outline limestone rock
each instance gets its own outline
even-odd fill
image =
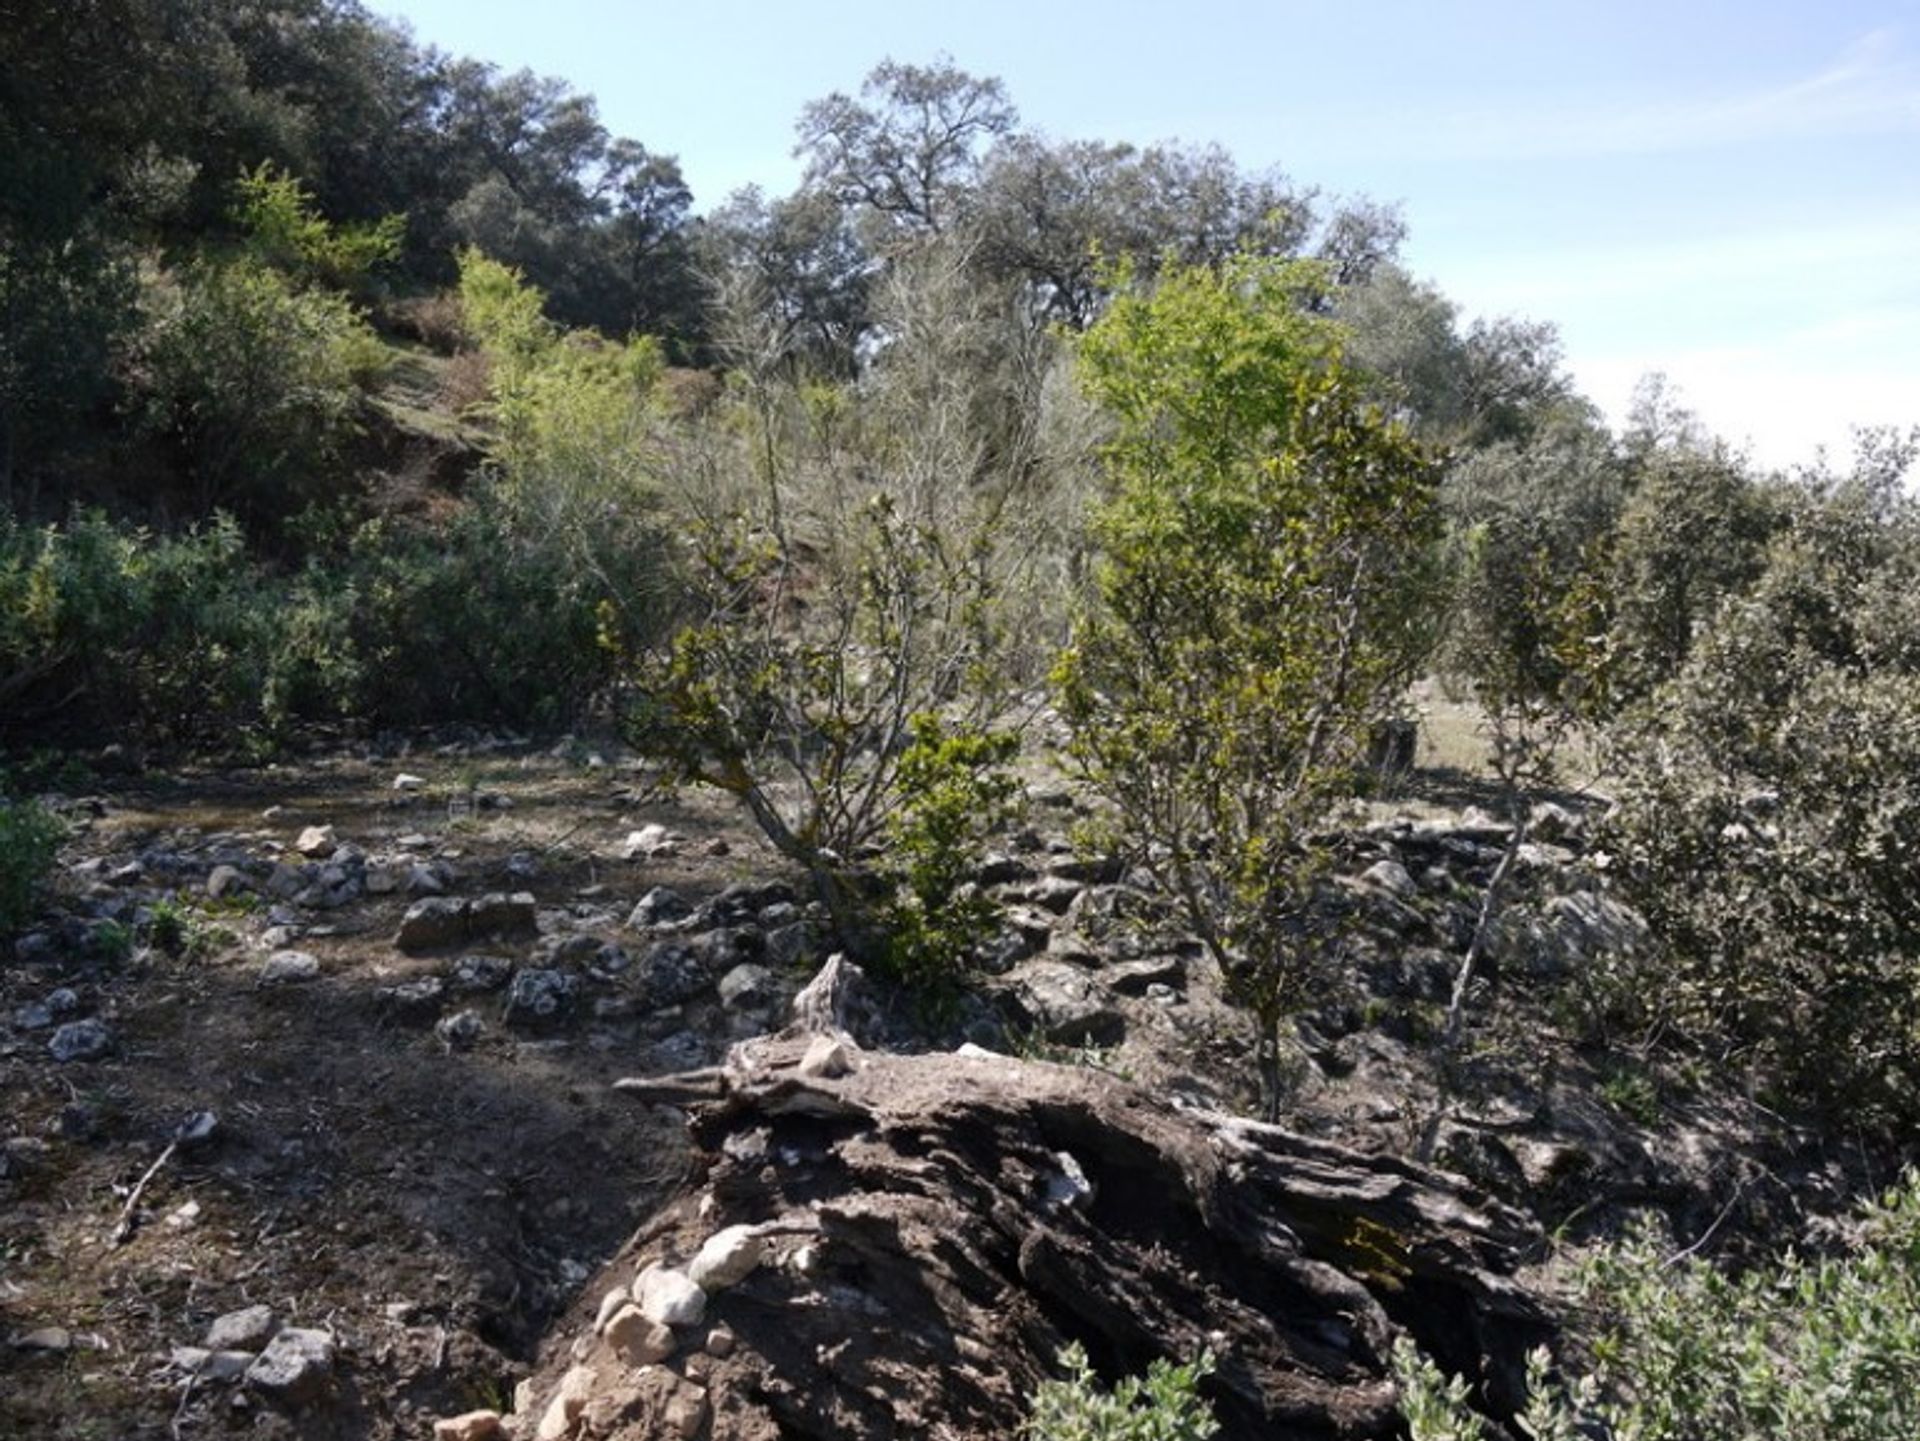
[[[686,1268],[687,1278],[697,1287],[710,1294],[737,1285],[757,1268],[765,1256],[766,1244],[764,1237],[757,1228],[747,1225],[734,1225],[717,1232],[704,1243]]]
[[[706,1292],[683,1272],[655,1264],[647,1266],[639,1273],[634,1286],[635,1304],[648,1319],[664,1325],[686,1327],[697,1326],[704,1317],[708,1298]]]
[[[623,1306],[608,1322],[603,1333],[608,1343],[626,1364],[637,1366],[653,1364],[665,1360],[675,1352],[677,1342],[670,1327],[650,1319],[636,1305]]]
[[[255,1352],[263,1348],[280,1329],[279,1319],[268,1305],[257,1304],[220,1315],[211,1323],[201,1343],[209,1351],[231,1350]]]
[[[308,826],[301,831],[294,844],[294,849],[301,855],[310,859],[331,855],[337,846],[334,828],[330,826]]]
[[[289,949],[274,952],[261,967],[258,979],[261,986],[275,986],[295,984],[316,978],[320,972],[320,962],[312,953]]]

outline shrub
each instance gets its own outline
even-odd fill
[[[25,925],[31,919],[41,883],[52,869],[65,828],[58,818],[31,800],[11,800],[0,795],[0,936],[5,936]]]
[[[1114,807],[1119,835],[1156,870],[1259,1028],[1257,1066],[1268,1113],[1280,1103],[1282,1025],[1339,976],[1331,910],[1319,900],[1326,859],[1311,842],[1312,831],[1363,760],[1371,726],[1399,696],[1422,649],[1419,590],[1433,533],[1435,467],[1414,441],[1361,401],[1357,384],[1327,359],[1324,335],[1301,308],[1311,296],[1312,270],[1247,261],[1221,272],[1172,270],[1151,295],[1121,297],[1087,335],[1081,354],[1091,392],[1113,413],[1117,435],[1106,455],[1114,497],[1096,516],[1096,595],[1056,673],[1073,756]]]
[[[1198,1393],[1198,1385],[1215,1369],[1211,1356],[1205,1352],[1187,1365],[1174,1365],[1161,1358],[1152,1362],[1145,1377],[1124,1377],[1110,1392],[1101,1387],[1083,1348],[1071,1343],[1059,1357],[1067,1377],[1042,1383],[1034,1395],[1030,1414],[1020,1433],[1030,1441],[1206,1441],[1220,1432],[1209,1405]]]

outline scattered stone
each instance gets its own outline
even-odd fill
[[[667,887],[657,886],[647,892],[635,906],[628,920],[629,927],[639,930],[651,929],[676,923],[693,915],[694,908],[681,894]]]
[[[1150,995],[1157,986],[1170,991],[1183,987],[1186,982],[1186,966],[1183,958],[1175,954],[1167,954],[1122,963],[1109,968],[1105,974],[1105,981],[1115,993],[1128,996]]]
[[[198,1200],[188,1200],[165,1217],[164,1223],[168,1228],[176,1231],[188,1229],[198,1222],[202,1214],[202,1208]]]
[[[815,1038],[802,1058],[798,1068],[801,1074],[811,1078],[830,1079],[850,1074],[854,1069],[852,1058],[845,1044],[833,1036],[823,1035]]]
[[[255,1359],[252,1352],[233,1350],[211,1351],[202,1347],[180,1346],[173,1349],[169,1356],[169,1365],[182,1372],[201,1379],[223,1383],[231,1383],[241,1379]]]
[[[425,977],[388,988],[382,992],[382,997],[395,1016],[403,1022],[419,1025],[429,1024],[437,1018],[441,1009],[446,988],[445,983],[437,977]]]
[[[510,893],[490,893],[473,901],[468,905],[467,922],[468,933],[474,936],[532,934],[536,929],[536,903],[533,895],[525,892]]]
[[[398,892],[405,881],[405,872],[399,867],[384,863],[368,867],[362,880],[366,893],[370,895],[386,895]]]
[[[282,950],[273,953],[262,966],[259,975],[259,983],[264,986],[272,986],[301,983],[316,978],[320,972],[320,961],[312,953],[296,950]]]
[[[1095,1198],[1095,1188],[1074,1156],[1067,1151],[1059,1151],[1053,1156],[1060,1170],[1046,1176],[1042,1201],[1049,1210],[1085,1210]]]
[[[1099,983],[1076,966],[1050,961],[1030,965],[1019,977],[1019,996],[1033,1021],[1048,1041],[1062,1045],[1111,1045],[1123,1039],[1126,1021]]]
[[[596,1374],[590,1367],[576,1365],[565,1374],[541,1419],[535,1432],[536,1441],[560,1441],[569,1435],[592,1394],[596,1383]]]
[[[596,1333],[604,1332],[609,1321],[632,1301],[630,1288],[623,1286],[616,1286],[605,1293],[598,1308],[595,1324]]]
[[[717,1232],[704,1243],[687,1267],[687,1278],[698,1288],[710,1294],[736,1285],[760,1265],[765,1255],[766,1240],[754,1226],[734,1225]]]
[[[395,791],[406,792],[420,791],[427,783],[424,778],[410,773],[403,772],[396,775],[392,784]]]
[[[294,844],[294,849],[301,855],[310,859],[331,855],[336,848],[336,837],[334,827],[330,826],[308,826],[301,831]]]
[[[225,1350],[255,1352],[262,1349],[281,1328],[277,1317],[270,1307],[264,1304],[255,1304],[220,1316],[211,1323],[203,1339],[203,1347],[211,1352]]]
[[[669,857],[679,852],[681,839],[668,831],[666,827],[657,823],[650,823],[637,830],[629,833],[620,847],[623,860],[630,861]]]
[[[113,1047],[112,1033],[103,1021],[96,1018],[88,1018],[63,1024],[56,1029],[48,1044],[48,1050],[56,1062],[93,1061],[105,1056]]]
[[[246,875],[233,865],[216,865],[209,874],[205,886],[205,891],[209,898],[216,900],[224,899],[246,888],[248,884]]]
[[[477,1410],[454,1417],[434,1421],[433,1435],[434,1441],[491,1441],[503,1435],[501,1415],[493,1410]]]
[[[428,896],[441,896],[447,890],[449,883],[447,868],[436,862],[412,864],[407,870],[405,887],[409,894]]]
[[[332,1336],[319,1330],[289,1327],[279,1331],[246,1372],[246,1384],[266,1395],[289,1405],[302,1405],[317,1399],[326,1391],[333,1373],[335,1344]]]
[[[604,1330],[605,1339],[621,1359],[634,1366],[654,1364],[670,1357],[678,1347],[673,1332],[668,1326],[650,1319],[631,1304],[621,1307],[609,1320]]]
[[[708,1299],[705,1291],[681,1271],[651,1263],[639,1273],[634,1286],[635,1304],[648,1319],[667,1326],[688,1327],[697,1326],[704,1316]]]
[[[572,975],[553,969],[528,968],[517,972],[509,988],[504,1015],[509,1022],[523,1024],[548,1022],[558,1018],[571,1007],[578,984]]]
[[[484,1035],[486,1027],[478,1013],[472,1010],[463,1010],[440,1021],[435,1028],[435,1033],[448,1048],[455,1051],[468,1049]]]
[[[708,1334],[705,1341],[705,1349],[708,1354],[717,1358],[724,1358],[732,1353],[737,1339],[734,1332],[728,1326],[720,1325],[712,1329]]]
[[[476,954],[461,958],[455,964],[451,980],[456,990],[469,993],[478,993],[498,990],[508,982],[513,972],[513,962],[505,957]]]
[[[681,1441],[692,1441],[701,1434],[709,1419],[710,1407],[705,1390],[689,1384],[678,1389],[668,1401],[665,1409],[664,1420],[670,1434],[679,1437]]]
[[[18,1334],[11,1338],[11,1345],[17,1350],[50,1353],[61,1353],[70,1350],[73,1344],[71,1334],[67,1329],[57,1326],[48,1326]]]
[[[734,967],[725,974],[719,983],[718,990],[723,1005],[730,1010],[763,1009],[774,1001],[774,984],[771,972],[766,967],[756,964],[744,963]]]
[[[467,937],[467,903],[457,899],[435,897],[417,901],[410,905],[404,915],[394,943],[402,951],[413,951],[435,949],[455,944]]]
[[[1418,893],[1418,885],[1406,867],[1393,859],[1382,859],[1371,866],[1358,878],[1363,885],[1404,902],[1413,899]]]
[[[652,1007],[661,1008],[676,1005],[701,993],[710,983],[708,968],[700,955],[690,947],[676,942],[663,942],[651,947],[637,968],[636,984],[641,995]]]

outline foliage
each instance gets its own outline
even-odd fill
[[[1420,653],[1417,585],[1433,532],[1433,465],[1418,445],[1361,401],[1356,382],[1328,359],[1326,332],[1300,310],[1314,272],[1248,260],[1218,272],[1174,270],[1149,294],[1123,296],[1088,334],[1081,353],[1088,384],[1118,427],[1107,457],[1114,497],[1097,516],[1097,596],[1056,674],[1075,757],[1113,805],[1125,839],[1160,873],[1237,995],[1259,1022],[1261,1082],[1269,1109],[1278,1104],[1280,1026],[1334,976],[1329,913],[1315,900],[1321,861],[1309,843],[1312,830],[1361,759],[1369,727],[1403,688]]]
[[[1886,1123],[1911,1115],[1920,1061],[1920,993],[1912,963],[1920,935],[1908,865],[1920,836],[1920,620],[1920,512],[1899,479],[1914,455],[1906,441],[1870,449],[1851,478],[1813,477],[1801,484],[1752,590],[1722,605],[1673,678],[1628,712],[1614,732],[1613,763],[1621,776],[1607,839],[1625,884],[1667,946],[1653,973],[1620,987],[1622,1018],[1660,1025],[1724,1056],[1739,1057],[1795,1098],[1845,1105],[1855,1122]]]
[[[363,320],[345,299],[331,291],[298,289],[283,274],[253,258],[197,261],[180,273],[150,275],[144,293],[145,324],[134,345],[131,364],[146,429],[176,446],[197,486],[197,514],[225,507],[250,520],[282,521],[319,496],[358,426],[362,390],[383,365],[382,350]]]
[[[1017,755],[1018,738],[1010,734],[950,730],[931,714],[909,719],[910,741],[901,755],[895,780],[901,802],[886,826],[887,869],[899,884],[885,917],[887,965],[895,976],[918,991],[936,998],[949,987],[992,924],[996,905],[973,884],[987,837],[1013,819],[1021,786],[1004,769]]]
[[[20,928],[31,918],[40,887],[53,866],[65,829],[60,819],[32,800],[11,798],[0,793],[0,936],[5,936]]]
[[[1524,1434],[1547,1441],[1603,1432],[1622,1441],[1889,1441],[1914,1436],[1920,1415],[1920,1179],[1911,1174],[1862,1216],[1855,1241],[1844,1254],[1811,1259],[1791,1253],[1735,1276],[1696,1258],[1670,1259],[1647,1229],[1587,1262],[1581,1274],[1582,1298],[1591,1315],[1605,1319],[1590,1341],[1593,1371],[1564,1390],[1551,1384],[1543,1352],[1529,1359],[1530,1405],[1519,1420]],[[1394,1361],[1413,1441],[1474,1441],[1487,1435],[1460,1377],[1449,1381],[1403,1342]]]
[[[373,271],[398,257],[405,231],[405,217],[394,213],[372,223],[335,225],[322,216],[311,194],[296,177],[280,172],[269,160],[241,176],[236,186],[235,218],[245,230],[250,246],[260,258],[302,283],[348,292],[364,291]]]
[[[1101,1387],[1084,1350],[1076,1343],[1066,1347],[1059,1358],[1067,1377],[1043,1382],[1035,1393],[1029,1418],[1022,1424],[1021,1435],[1031,1441],[1205,1441],[1220,1430],[1198,1386],[1215,1369],[1211,1355],[1203,1351],[1193,1362],[1178,1366],[1157,1357],[1143,1377],[1129,1375],[1108,1391]]]

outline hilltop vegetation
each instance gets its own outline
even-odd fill
[[[1480,717],[1487,763],[1454,778],[1488,808],[1469,878],[1384,873],[1403,900],[1425,885],[1467,918],[1443,948],[1444,984],[1406,1022],[1444,1092],[1472,1085],[1475,1025],[1505,1002],[1506,910],[1564,819],[1570,770],[1600,799],[1577,861],[1581,889],[1645,918],[1648,944],[1598,950],[1534,999],[1583,1055],[1631,1056],[1901,1162],[1920,1100],[1920,507],[1910,490],[1920,435],[1863,434],[1851,459],[1765,474],[1649,382],[1618,432],[1572,386],[1549,323],[1471,320],[1401,263],[1402,217],[1197,148],[1054,139],[1025,128],[1004,86],[951,65],[888,63],[797,117],[806,177],[793,194],[694,198],[673,159],[605,131],[592,100],[558,81],[448,57],[348,0],[0,4],[0,893],[0,940],[33,926],[59,846],[48,748],[249,763],[434,725],[617,736],[668,782],[724,792],[806,887],[838,946],[915,997],[928,1027],[950,1023],[1006,930],[985,857],[1017,823],[1021,774],[1060,764],[1085,803],[1077,851],[1141,885],[1251,1020],[1250,1091],[1277,1118],[1358,1002],[1353,804],[1405,779],[1390,753],[1425,676]],[[1607,1331],[1616,1314],[1750,1356],[1791,1339],[1760,1289],[1690,1264],[1668,1285],[1644,1236],[1601,1264],[1592,1385],[1537,1378],[1537,1435],[1572,1435],[1576,1409],[1642,1436],[1850,1434],[1776,1374],[1737,1423],[1697,1367]],[[1910,1190],[1871,1214],[1853,1260],[1782,1263],[1779,1284],[1910,1330]],[[1106,1396],[1046,1388],[1034,1434],[1070,1434],[1075,1404],[1129,1435],[1132,1397],[1169,1395],[1179,1434],[1208,1434],[1190,1396],[1205,1363]],[[1403,1356],[1417,1436],[1479,1435],[1465,1392]],[[1920,1363],[1891,1345],[1890,1374],[1910,1386]],[[1799,1369],[1867,1382],[1824,1353]]]

